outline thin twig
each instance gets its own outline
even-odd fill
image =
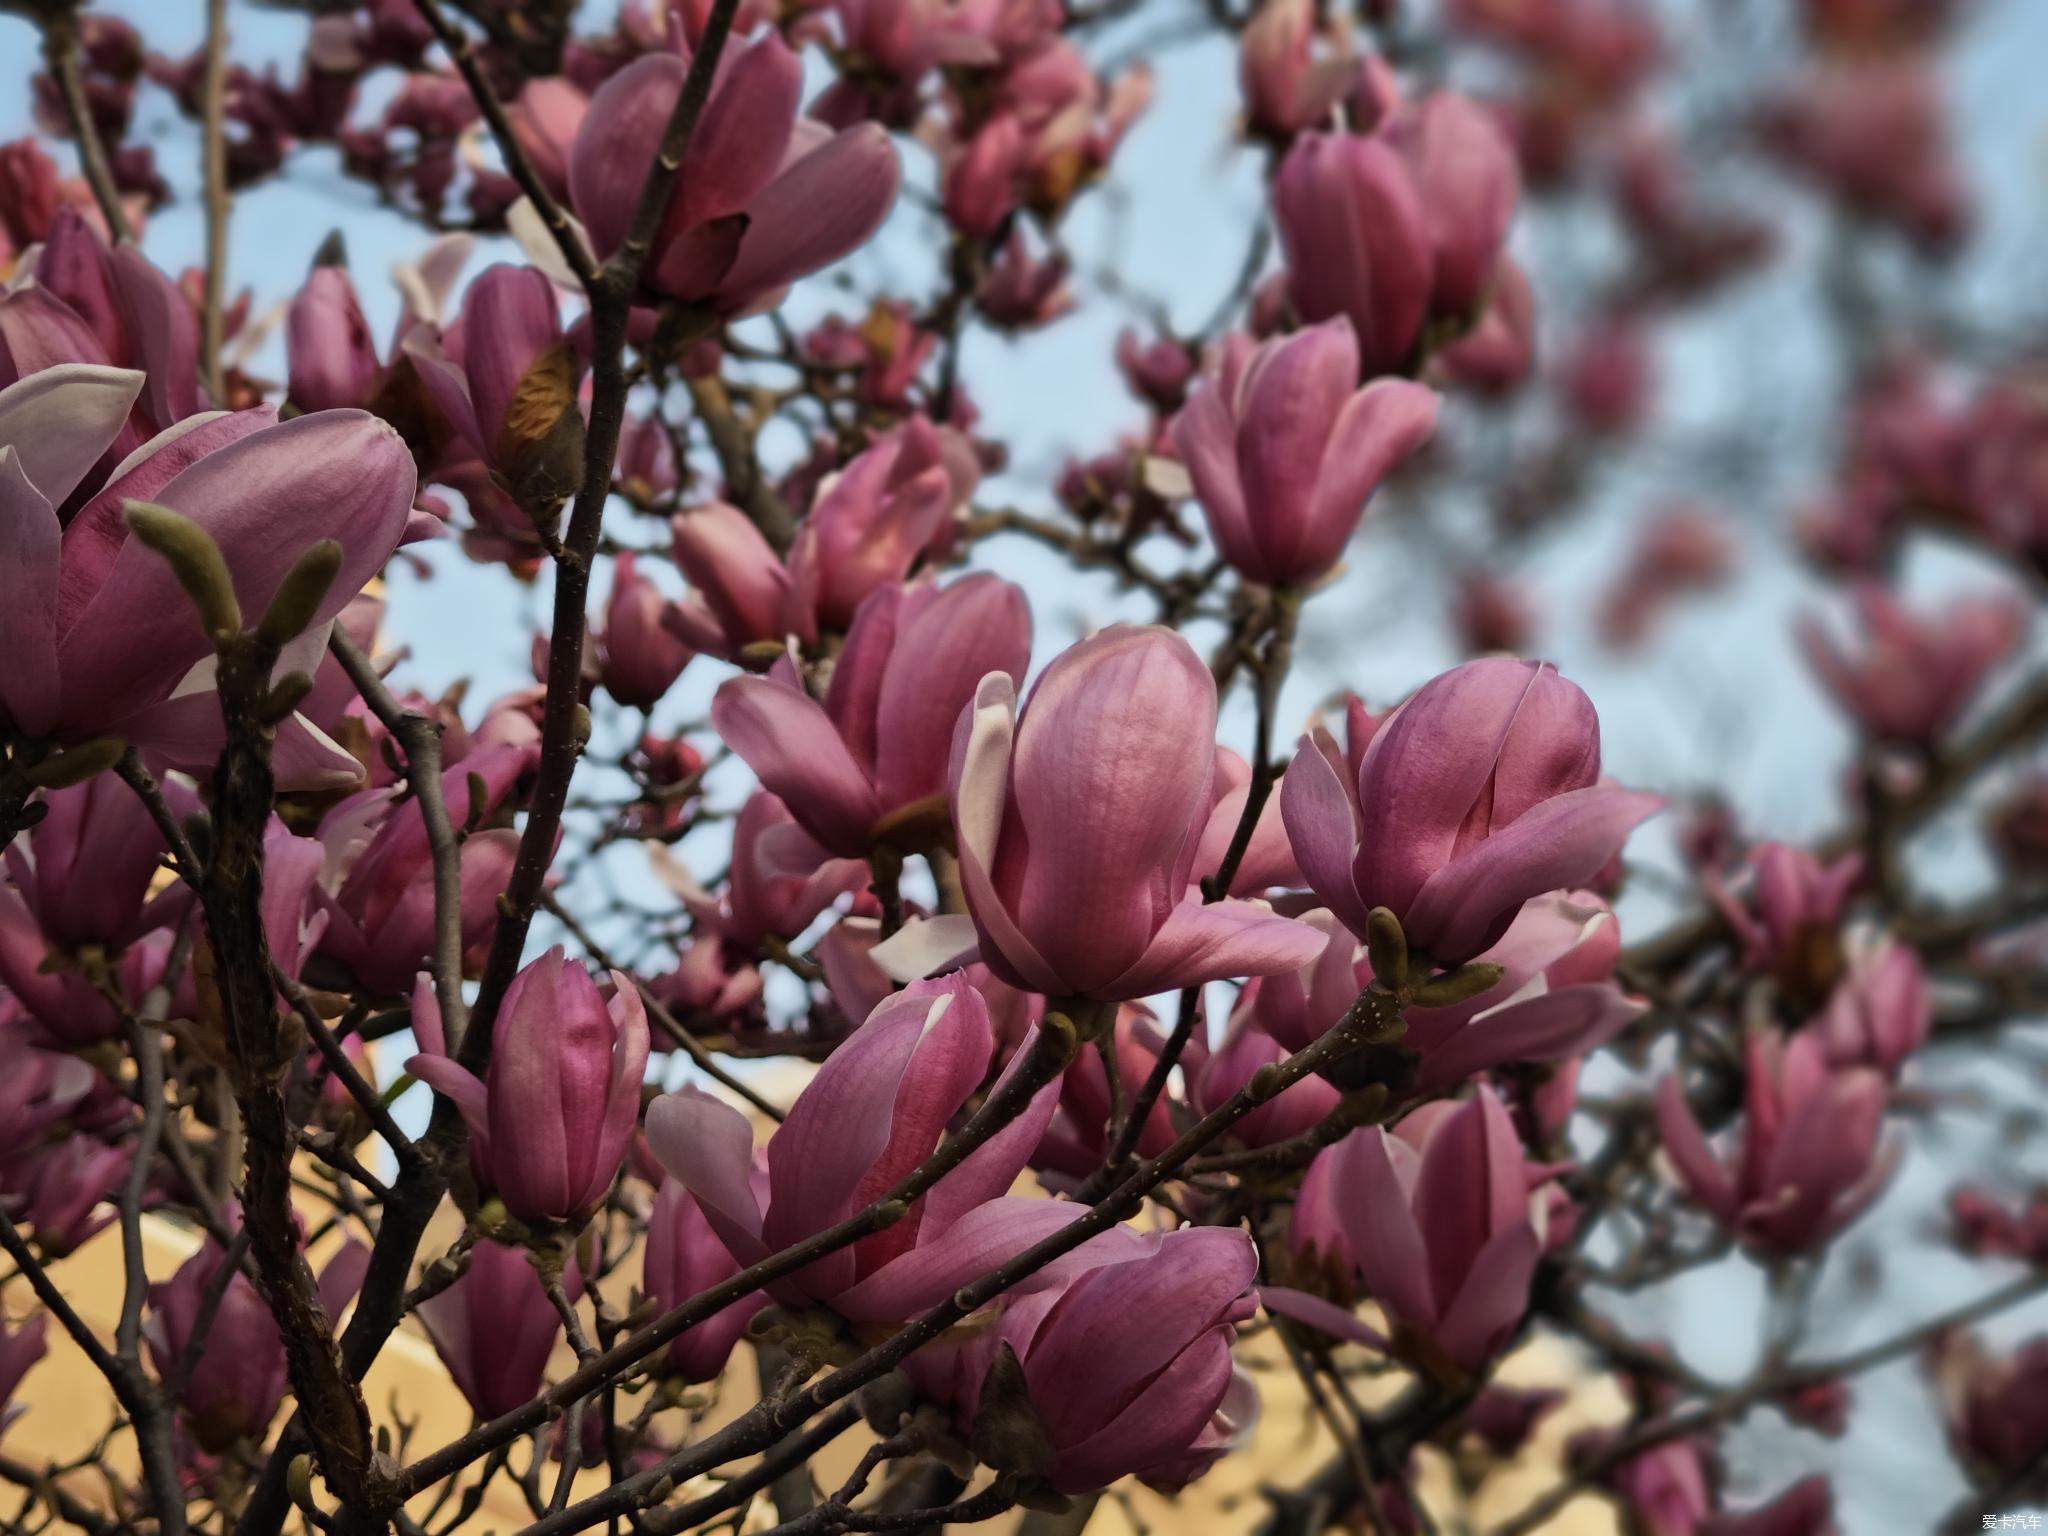
[[[116,243],[132,244],[135,238],[121,199],[107,154],[95,124],[81,64],[77,14],[69,5],[53,4],[42,12],[44,53],[47,64],[57,82],[78,147],[81,166],[110,233]]]

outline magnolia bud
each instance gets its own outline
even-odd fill
[[[169,563],[178,582],[198,610],[205,629],[217,644],[241,632],[242,619],[230,574],[218,545],[202,527],[172,509],[144,502],[126,501],[124,515],[139,540]]]
[[[338,541],[323,538],[307,548],[284,577],[257,627],[257,634],[264,643],[280,648],[303,633],[312,623],[338,572],[342,553]]]
[[[1415,990],[1412,1001],[1415,1006],[1427,1008],[1448,1006],[1475,998],[1498,984],[1504,973],[1504,968],[1495,962],[1470,962],[1433,978]]]
[[[295,671],[280,679],[267,693],[259,709],[259,716],[263,724],[275,725],[290,717],[310,693],[314,685],[314,677],[303,671]]]
[[[1370,963],[1375,978],[1388,990],[1397,992],[1406,985],[1408,977],[1408,952],[1406,938],[1398,917],[1388,907],[1378,906],[1369,913],[1366,937]]]
[[[62,789],[80,784],[115,765],[126,749],[126,743],[119,737],[101,736],[87,741],[58,754],[46,758],[26,770],[25,775],[31,784],[44,789]]]

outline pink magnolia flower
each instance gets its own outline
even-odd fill
[[[883,965],[922,974],[975,951],[999,978],[1026,991],[1115,1002],[1212,979],[1296,969],[1320,947],[1315,932],[1256,903],[1230,899],[1204,905],[1194,883],[1212,783],[1216,698],[1210,671],[1184,639],[1169,630],[1117,625],[1071,647],[1046,668],[1019,718],[1012,679],[1000,672],[984,678],[954,737],[950,778],[954,829],[970,918],[943,917],[906,929],[876,952]]]
[[[1679,1438],[1654,1447],[1625,1461],[1612,1475],[1614,1491],[1645,1536],[1700,1536],[1714,1509],[1714,1499],[1698,1442]]]
[[[1063,254],[1054,249],[1041,256],[1033,254],[1022,229],[1014,226],[988,267],[975,296],[982,315],[994,326],[1009,330],[1026,330],[1046,325],[1068,313],[1075,305],[1068,285],[1069,263]]]
[[[115,1219],[112,1202],[129,1174],[133,1158],[127,1146],[107,1144],[92,1137],[75,1134],[47,1145],[0,1170],[0,1204],[8,1207],[18,1228],[27,1230],[44,1253],[59,1257],[73,1253]]]
[[[1860,855],[1847,854],[1824,866],[1812,853],[1774,842],[1757,849],[1751,857],[1753,876],[1746,902],[1740,901],[1711,875],[1707,887],[1723,917],[1743,945],[1748,966],[1788,976],[1811,970],[1818,954],[1830,985],[1840,942],[1836,933],[1843,911],[1864,867]]]
[[[144,376],[101,366],[60,363],[0,392],[0,654],[46,658],[45,664],[0,672],[0,719],[25,734],[72,742],[110,732],[130,741],[157,767],[210,772],[223,729],[211,683],[212,643],[164,559],[130,538],[123,505],[128,498],[159,503],[183,514],[210,534],[221,551],[245,616],[262,614],[285,574],[307,547],[328,536],[342,544],[342,563],[308,630],[279,659],[279,675],[306,668],[324,651],[327,625],[379,569],[400,540],[415,490],[411,456],[392,429],[360,411],[319,412],[279,424],[269,407],[183,421],[136,450],[102,479],[95,471],[123,428]],[[355,782],[361,767],[297,716],[281,723],[272,759],[282,787],[316,788]]]
[[[1477,322],[1464,335],[1439,350],[1432,360],[1433,367],[1451,382],[1485,396],[1508,395],[1528,378],[1535,361],[1535,310],[1533,289],[1519,265],[1504,255],[1498,264],[1492,292]]]
[[[10,384],[35,372],[62,364],[96,364],[141,371],[145,379],[136,397],[130,427],[114,443],[120,454],[202,410],[198,364],[198,316],[182,292],[131,245],[110,249],[103,235],[78,210],[63,206],[55,212],[30,283],[0,299],[0,379]]]
[[[1102,1166],[1109,1150],[1110,1121],[1120,1101],[1125,1105],[1154,1069],[1167,1041],[1152,1011],[1142,1003],[1128,1002],[1119,1006],[1111,1026],[1110,1048],[1117,1065],[1118,1087],[1114,1091],[1099,1050],[1082,1050],[1062,1075],[1058,1109],[1032,1155],[1031,1163],[1049,1187],[1065,1190],[1077,1186]],[[1170,1083],[1146,1117],[1134,1149],[1142,1156],[1155,1156],[1176,1140],[1175,1113],[1181,1102]],[[1199,1037],[1190,1041],[1181,1059],[1190,1077],[1197,1072],[1206,1055]]]
[[[1933,1002],[1923,964],[1915,949],[1886,939],[1851,958],[1849,970],[1812,1026],[1821,1036],[1830,1063],[1837,1068],[1866,1064],[1895,1079],[1906,1060],[1927,1040],[1933,1021]]]
[[[1599,784],[1599,721],[1587,696],[1545,664],[1492,658],[1463,664],[1431,681],[1380,724],[1351,773],[1306,736],[1282,782],[1283,813],[1297,859],[1312,888],[1344,925],[1363,937],[1370,909],[1386,905],[1401,920],[1410,946],[1444,967],[1470,960],[1501,940],[1529,898],[1589,882],[1618,851],[1631,829],[1663,804],[1657,797]]]
[[[104,223],[88,184],[81,177],[61,178],[56,165],[32,135],[0,145],[0,266],[12,267],[17,257],[49,237],[59,207],[71,206],[104,234]]]
[[[1316,1156],[1296,1198],[1290,1242],[1360,1277],[1395,1329],[1422,1357],[1473,1372],[1487,1363],[1511,1337],[1527,1306],[1529,1282],[1545,1245],[1547,1201],[1538,1187],[1553,1170],[1527,1164],[1507,1110],[1491,1089],[1482,1085],[1462,1105],[1440,1100],[1410,1113],[1391,1134],[1381,1127],[1362,1128]],[[1381,1342],[1345,1311],[1302,1293],[1267,1286],[1261,1294],[1271,1309],[1363,1342]]]
[[[72,1132],[119,1124],[127,1118],[128,1108],[115,1085],[74,1053],[48,1048],[22,1011],[0,1006],[0,1169],[13,1164],[52,1140],[70,1139]]]
[[[881,588],[863,603],[834,666],[823,705],[812,699],[787,657],[766,677],[735,677],[722,684],[712,706],[712,725],[822,846],[836,855],[861,858],[894,821],[935,799],[943,807],[947,760],[956,721],[984,678],[995,673],[1020,682],[1030,655],[1030,615],[1021,590],[991,575],[977,573],[941,589],[931,582]]]
[[[1500,940],[1476,958],[1503,967],[1502,980],[1477,997],[1444,1007],[1407,1009],[1401,1047],[1419,1057],[1410,1091],[1420,1096],[1450,1090],[1472,1075],[1507,1063],[1553,1061],[1578,1055],[1607,1042],[1644,1012],[1645,1004],[1622,993],[1610,980],[1619,951],[1619,930],[1605,902],[1589,891],[1560,891],[1526,902]],[[1292,976],[1266,978],[1260,985],[1256,1006],[1263,1025],[1289,1051],[1303,1049],[1340,1020],[1372,977],[1370,966],[1352,934],[1326,912],[1305,919],[1329,937],[1318,960]]]
[[[885,1193],[929,1155],[956,1114],[982,1085],[994,1058],[994,1040],[986,1002],[962,977],[953,976],[892,993],[822,1065],[767,1143],[764,1176],[756,1176],[751,1127],[739,1111],[689,1085],[654,1102],[647,1114],[648,1145],[663,1167],[690,1191],[733,1259],[749,1265],[844,1219]],[[1051,1115],[1057,1090],[1049,1083],[1020,1115],[917,1199],[900,1221],[767,1286],[770,1295],[790,1306],[825,1301],[851,1321],[905,1319],[1080,1214],[1080,1207],[1006,1195]]]
[[[121,1011],[109,1000],[76,958],[51,945],[19,891],[0,884],[0,983],[15,998],[44,1041],[79,1048],[121,1035],[124,1027]],[[132,1010],[163,977],[174,937],[168,928],[144,934],[107,956],[110,984]]]
[[[472,1166],[482,1187],[496,1193],[519,1221],[557,1223],[579,1230],[611,1188],[635,1126],[649,1039],[644,1007],[630,977],[612,971],[613,995],[607,1003],[582,965],[568,962],[558,945],[520,971],[506,991],[496,1018],[488,1076],[481,1081],[446,1055],[431,985],[422,975],[413,997],[413,1026],[423,1051],[409,1060],[406,1070],[455,1104],[469,1128]]]
[[[149,891],[165,848],[164,838],[140,798],[114,775],[102,774],[74,787],[44,792],[44,818],[4,849],[5,872],[47,942],[59,951],[91,944],[115,951],[184,905],[182,894],[161,904],[149,903]],[[175,784],[165,787],[169,802],[180,815],[196,806]]]
[[[572,491],[580,465],[582,419],[576,399],[578,363],[564,336],[555,286],[539,269],[500,263],[482,272],[466,292],[460,319],[441,331],[422,324],[408,332],[402,344],[436,409],[473,455],[505,482],[521,505],[547,505]]]
[[[740,1267],[716,1234],[696,1199],[681,1183],[666,1177],[661,1182],[648,1218],[643,1264],[643,1288],[656,1307],[664,1313],[737,1273]],[[668,1365],[688,1383],[715,1380],[754,1315],[768,1302],[766,1296],[756,1291],[731,1303],[706,1320],[683,1331],[667,1346]]]
[[[792,599],[790,574],[772,546],[743,512],[720,501],[680,513],[671,520],[675,560],[692,590],[687,600],[666,610],[663,623],[694,649],[734,661],[748,646],[765,642],[779,645],[791,632],[811,639],[807,609],[801,614]]]
[[[382,364],[348,272],[342,265],[317,264],[286,310],[286,343],[289,368],[287,394],[293,404],[307,411],[364,406],[370,401]]]
[[[1861,656],[1844,651],[1811,616],[1800,621],[1799,638],[1810,665],[1840,706],[1877,741],[1924,747],[1935,745],[1977,697],[1991,672],[2013,654],[2027,627],[2026,609],[2016,598],[1984,596],[1958,601],[1938,619],[1923,619],[1908,611],[1878,584],[1866,583],[1857,588],[1856,599],[1865,642]]]
[[[1433,313],[1457,318],[1480,312],[1492,285],[1521,187],[1515,151],[1492,112],[1456,92],[1437,91],[1391,118],[1385,130],[1406,154],[1421,198],[1433,269],[1430,303]]]
[[[901,171],[895,151],[882,127],[866,122],[837,133],[799,114],[801,63],[778,34],[726,53],[647,262],[642,283],[651,292],[730,314],[772,308],[795,280],[838,260],[866,241],[882,223],[895,199]],[[570,197],[599,257],[606,257],[625,239],[643,183],[688,69],[687,58],[660,51],[633,61],[593,96],[569,157]]]
[[[694,654],[689,645],[662,623],[665,602],[656,586],[638,574],[634,555],[623,552],[614,559],[612,587],[606,605],[604,630],[599,638],[603,687],[620,703],[645,710],[660,702]]]
[[[1362,64],[1346,47],[1343,33],[1332,28],[1327,47],[1318,57],[1314,0],[1264,0],[1239,37],[1239,81],[1248,123],[1253,132],[1284,140],[1303,130],[1327,123],[1338,104],[1360,86]]]
[[[1141,341],[1136,330],[1128,327],[1119,332],[1115,347],[1115,363],[1133,394],[1165,414],[1179,409],[1197,372],[1198,360],[1189,345],[1169,335],[1160,335],[1148,342]]]
[[[1976,1481],[1987,1486],[2002,1485],[2037,1464],[2048,1447],[2048,1337],[2031,1338],[2008,1354],[1991,1356],[1974,1337],[1957,1330],[1938,1340],[1928,1361],[1946,1421],[1949,1441],[1955,1455]]]
[[[1655,378],[1649,337],[1642,321],[1630,312],[1608,316],[1577,338],[1563,360],[1559,388],[1562,399],[1580,428],[1595,435],[1623,435],[1642,424],[1653,403]]]
[[[1503,980],[1475,999],[1441,1008],[1413,1008],[1405,1014],[1410,1027],[1400,1043],[1422,1056],[1415,1092],[1450,1090],[1468,1075],[1510,1062],[1543,1062],[1579,1055],[1603,1045],[1645,1012],[1645,1003],[1622,993],[1611,980],[1620,949],[1620,929],[1605,901],[1589,890],[1552,892],[1527,902],[1503,935],[1479,958],[1503,966]]]
[[[398,264],[391,274],[402,299],[401,315],[392,339],[388,362],[381,362],[348,271],[341,261],[317,264],[287,308],[285,328],[288,365],[288,398],[304,411],[377,406],[400,420],[407,435],[424,440],[431,430],[429,422],[406,420],[420,411],[405,401],[412,388],[410,378],[399,388],[393,378],[414,368],[403,344],[416,329],[439,326],[452,288],[474,245],[467,234],[452,234],[433,240],[418,257]]]
[[[1024,152],[1025,130],[1015,112],[996,111],[946,158],[941,184],[941,205],[950,224],[963,235],[984,239],[998,231],[1018,206],[1021,192],[1018,166]]]
[[[905,477],[897,474],[904,443],[891,437],[862,452],[822,485],[817,500],[800,527],[788,561],[791,601],[818,629],[845,630],[863,601],[884,586],[902,581],[938,532],[952,507],[951,482],[944,468],[934,462]],[[809,621],[790,626],[807,635],[813,632]]]
[[[323,821],[320,836],[329,856],[316,899],[329,920],[320,940],[320,950],[351,970],[357,982],[389,998],[407,994],[418,971],[429,963],[435,944],[431,850],[421,809],[400,786],[366,791],[336,806]],[[465,957],[485,943],[496,920],[496,900],[508,882],[518,846],[518,833],[510,827],[483,827],[465,836],[459,853],[461,885],[460,930]],[[533,747],[486,745],[443,772],[442,791],[451,818],[457,826],[481,824],[504,805],[535,758]],[[483,803],[471,804],[472,788],[481,786]]]
[[[759,790],[746,801],[735,819],[730,863],[724,888],[717,895],[704,889],[673,861],[660,869],[704,933],[721,937],[733,952],[750,956],[765,937],[794,941],[838,898],[867,884],[871,874],[865,860],[830,857],[796,821],[779,797]]]
[[[1086,1493],[1129,1475],[1168,1489],[1190,1481],[1247,1435],[1258,1404],[1250,1382],[1232,1367],[1235,1327],[1256,1310],[1250,1291],[1259,1263],[1250,1237],[1240,1230],[1209,1227],[1142,1234],[1125,1227],[1104,1233],[1006,1294],[988,1331],[957,1347],[928,1349],[911,1358],[910,1369],[929,1392],[952,1405],[963,1427],[972,1424],[986,1399],[983,1385],[1000,1354],[1014,1357],[1048,1464],[1029,1467],[1060,1494]]]
[[[569,167],[572,149],[589,107],[589,98],[573,81],[559,76],[545,76],[528,80],[515,102],[508,107],[507,115],[518,143],[538,177],[555,198],[565,201],[570,195]]]
[[[27,1409],[25,1405],[13,1403],[11,1399],[20,1382],[46,1352],[45,1338],[47,1317],[37,1314],[10,1328],[0,1320],[0,1434]]]
[[[539,1394],[551,1352],[562,1335],[562,1323],[526,1251],[484,1240],[474,1245],[461,1278],[419,1306],[419,1318],[449,1374],[479,1419],[489,1419],[527,1403]],[[583,1289],[579,1268],[573,1263],[565,1266],[562,1286],[573,1305]]]
[[[218,1455],[242,1441],[266,1435],[290,1385],[285,1345],[266,1301],[246,1274],[237,1269],[223,1291],[203,1348],[198,1351],[178,1397],[181,1423],[202,1450]],[[210,1238],[167,1280],[150,1285],[143,1337],[159,1379],[168,1381],[181,1362],[226,1253]],[[330,1319],[335,1319],[360,1287],[370,1251],[352,1238],[324,1265],[317,1290]]]
[[[1970,194],[1951,151],[1942,77],[1929,58],[1916,52],[1898,56],[1826,61],[1816,66],[1781,100],[1767,104],[1761,125],[1764,139],[1786,164],[1854,209],[1900,228],[1911,238],[1936,251],[1948,248],[1967,232],[1972,218]]]
[[[1225,339],[1220,365],[1173,423],[1174,448],[1190,473],[1220,554],[1244,577],[1270,586],[1293,587],[1315,582],[1336,566],[1379,483],[1426,440],[1434,428],[1438,401],[1433,391],[1403,379],[1382,379],[1358,390],[1359,348],[1349,320],[1342,317],[1255,347],[1241,334]]]
[[[1467,654],[1498,652],[1518,653],[1527,649],[1537,630],[1540,617],[1533,594],[1526,586],[1511,579],[1475,570],[1461,577],[1453,601],[1453,621]]]
[[[1302,318],[1312,323],[1347,316],[1356,334],[1363,377],[1401,371],[1416,346],[1428,308],[1434,273],[1429,220],[1409,168],[1397,149],[1380,138],[1304,132],[1287,155],[1274,182],[1274,212],[1286,258],[1289,293]]]
[[[1732,1163],[1709,1146],[1676,1074],[1665,1077],[1657,1092],[1657,1120],[1662,1144],[1687,1192],[1726,1229],[1754,1247],[1784,1253],[1812,1252],[1853,1221],[1882,1189],[1896,1157],[1878,1147],[1888,1092],[1883,1076],[1868,1066],[1831,1067],[1823,1040],[1805,1032],[1786,1043],[1766,1034],[1751,1035],[1746,1046],[1747,1078],[1739,1155]]]
[[[713,934],[685,945],[673,970],[649,980],[648,985],[653,994],[682,1019],[722,1023],[751,1008],[760,998],[763,990],[760,972],[753,964],[737,962],[726,953],[726,946]],[[829,967],[829,951],[821,948],[820,960]]]
[[[614,473],[617,489],[640,509],[654,509],[675,493],[681,482],[674,441],[666,425],[659,418],[632,416],[623,425]]]

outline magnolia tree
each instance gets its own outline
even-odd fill
[[[0,148],[0,1050],[0,1420],[9,1530],[442,1533],[516,1509],[530,1531],[1106,1529],[1142,1486],[1188,1501],[1167,1522],[1278,1533],[1545,1530],[1566,1512],[1654,1536],[1810,1536],[1891,1516],[1854,1495],[1906,1456],[1928,1520],[1976,1530],[2048,1494],[2048,1338],[2025,1340],[2026,1304],[2048,1289],[2048,1207],[1942,1058],[2012,1063],[2047,986],[2048,675],[2025,670],[2030,595],[2048,564],[2048,394],[2021,288],[1965,280],[1986,214],[1944,108],[1945,46],[2048,47],[2031,7],[1883,0],[1649,6],[1626,0],[1218,0],[1171,15],[1163,0],[374,1],[170,15],[9,0],[21,137]],[[1802,592],[1799,628],[1735,586],[1737,707],[1823,762],[1823,800],[1788,841],[1716,771],[1714,695],[1650,661],[1675,603],[1760,566]],[[431,1433],[364,1378],[405,1332],[426,1338],[475,1420]],[[506,592],[546,604],[529,682],[488,700],[462,677],[500,653]],[[1606,709],[1541,653],[1570,619],[1589,620]],[[1603,769],[1609,754],[1677,719],[1699,744],[1661,772]],[[1187,245],[1152,271],[1118,253],[1121,198]],[[77,1456],[23,1449],[52,1404],[104,1413]],[[344,229],[305,270],[261,255],[322,204]],[[1046,371],[1008,360],[1097,314],[1129,322]],[[1918,1417],[1871,1428],[1866,1372],[1904,1369]],[[1180,77],[1214,138],[1140,138]],[[1941,607],[1903,591],[1934,547],[1972,577]],[[1546,604],[1526,575],[1572,545],[1623,550],[1611,580],[1569,557]],[[1071,411],[1121,374],[1130,433]],[[1198,1487],[1256,1456],[1258,1487],[1224,1509]],[[1848,728],[1837,739],[1784,679],[1805,668]],[[1398,674],[1429,633],[1473,659]],[[398,254],[392,302],[347,243]],[[111,1311],[81,1301],[82,1265],[113,1280]],[[1886,1287],[1908,1243],[1930,1284]],[[236,45],[287,31],[284,64]]]

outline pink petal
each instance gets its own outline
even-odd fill
[[[62,530],[54,507],[30,481],[20,451],[10,442],[0,448],[0,654],[14,659],[0,671],[0,704],[15,727],[34,736],[49,730],[60,709],[60,671],[54,660],[57,648],[56,610]]]
[[[719,288],[731,303],[747,304],[833,262],[865,243],[885,219],[895,201],[901,173],[896,152],[885,131],[875,123],[864,123],[848,129],[788,167],[747,205],[749,223],[739,256]]]
[[[754,1162],[752,1131],[745,1116],[726,1103],[688,1084],[655,1100],[647,1109],[645,1125],[648,1147],[663,1168],[689,1190],[733,1257],[743,1266],[757,1262],[769,1252],[761,1237],[762,1219],[752,1180]]]
[[[1268,1312],[1303,1323],[1331,1337],[1360,1345],[1384,1354],[1390,1352],[1391,1345],[1384,1335],[1367,1325],[1352,1312],[1316,1295],[1286,1287],[1263,1285],[1258,1288],[1259,1300]]]
[[[81,363],[65,363],[25,377],[0,392],[0,442],[12,446],[24,476],[53,508],[62,506],[120,435],[142,383],[141,373]]]
[[[1657,1124],[1662,1147],[1693,1197],[1720,1221],[1732,1221],[1736,1204],[1735,1191],[1727,1172],[1711,1150],[1692,1111],[1678,1075],[1667,1075],[1658,1086],[1656,1097]]]
[[[1323,903],[1356,935],[1365,934],[1369,913],[1354,886],[1353,870],[1360,834],[1358,803],[1355,792],[1347,788],[1336,767],[1309,736],[1304,735],[1279,787],[1282,815],[1294,856],[1306,881]]]
[[[824,709],[797,686],[763,677],[734,677],[721,685],[712,703],[712,724],[720,736],[758,775],[763,786],[782,799],[802,824],[832,853],[848,857],[865,856],[878,811],[874,790],[844,745]]]
[[[1265,904],[1231,899],[1208,904],[1189,898],[1175,907],[1134,966],[1093,994],[1106,1001],[1122,1001],[1218,979],[1271,975],[1297,970],[1312,963],[1327,947],[1324,936],[1308,925],[1273,913]]]
[[[1553,890],[1586,884],[1614,854],[1637,824],[1663,807],[1662,797],[1612,788],[1597,787],[1569,792],[1544,801],[1449,862],[1428,879],[1403,915],[1411,945],[1425,950],[1444,964],[1480,954],[1504,932],[1523,901]]]

